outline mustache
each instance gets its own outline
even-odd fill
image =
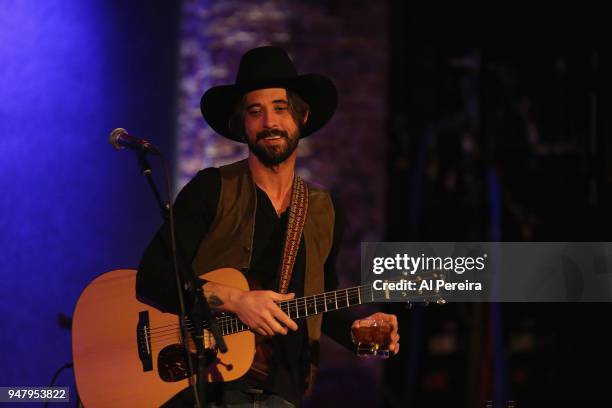
[[[256,134],[256,141],[258,141],[267,137],[274,136],[278,136],[286,138],[288,138],[288,132],[278,129],[271,129],[267,130],[264,130]]]

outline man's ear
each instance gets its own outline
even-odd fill
[[[309,115],[309,110],[306,110],[303,118],[303,122],[302,125],[305,125],[307,122]]]

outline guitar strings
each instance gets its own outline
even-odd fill
[[[245,325],[241,322],[234,318],[234,321],[230,323],[225,323],[219,324],[223,335],[233,334],[242,331],[248,330],[248,326]],[[164,334],[158,333],[148,338],[149,344],[154,344],[174,338],[180,339],[180,333],[178,329],[179,328],[178,323],[173,330],[167,331]],[[190,325],[186,325],[187,330],[191,331],[194,328]],[[143,345],[146,345],[147,340],[141,340]],[[339,308],[349,307],[345,305],[345,306]],[[208,331],[205,333],[209,333],[209,329]]]
[[[327,294],[336,292],[332,303],[330,298],[329,304],[344,303],[342,306],[338,305],[338,309],[348,307],[353,304],[357,304],[360,299],[360,295],[354,292],[362,287],[354,287],[336,291],[327,292],[323,294],[295,299],[278,303],[280,308],[291,315],[295,313],[296,319],[300,309],[306,311],[309,307],[306,303],[310,303],[310,308],[314,308],[313,304],[324,306]],[[149,336],[149,345],[175,338],[180,339],[179,323],[176,323],[149,329],[147,329]],[[235,333],[242,331],[248,330],[248,326],[243,323],[234,315],[220,316],[216,321],[224,335]],[[192,322],[187,322],[186,325],[187,330],[193,330]],[[324,307],[320,308],[317,307],[317,311],[324,312]],[[146,345],[147,340],[143,339],[141,342],[143,346]],[[301,313],[304,315],[309,313]]]
[[[354,299],[360,300],[360,295],[353,292],[363,287],[355,287],[336,291],[332,291],[317,295],[304,297],[277,303],[281,309],[289,314],[294,314],[299,315],[299,310],[304,310],[307,312],[309,308],[315,308],[319,313],[319,305],[325,306],[327,304],[345,303],[349,302],[349,306],[360,302],[352,303]],[[216,322],[220,325],[226,324],[228,326],[235,324],[235,321],[243,325],[235,315],[225,315],[217,318]],[[175,323],[148,329],[149,334],[173,331],[178,327],[179,323]],[[333,302],[322,299],[317,298],[327,296],[327,293],[335,293]],[[301,313],[311,315],[315,313]],[[353,291],[349,294],[343,292]],[[310,302],[309,299],[315,300]],[[336,295],[340,292],[340,296]],[[347,305],[342,306],[347,308]]]
[[[285,301],[277,303],[281,309],[285,308],[285,309],[290,311],[294,311],[298,309],[304,309],[308,298],[314,298],[322,296],[328,293],[332,293],[335,291],[332,291],[325,294],[304,297],[292,300]],[[217,323],[221,323],[225,320],[231,320],[236,319],[236,315],[225,315],[217,318]],[[169,325],[159,326],[150,329],[152,333],[156,329],[172,326],[176,326],[178,324],[167,324]],[[346,294],[345,297],[338,297],[338,302],[344,299],[344,302],[346,302]],[[315,299],[318,306],[320,300],[324,302],[324,299]],[[302,301],[303,307],[298,304]],[[341,290],[338,292],[345,292],[345,290]],[[349,290],[358,288],[350,288]],[[352,299],[354,297],[348,296]]]
[[[248,327],[238,320],[236,316],[231,315],[218,318],[217,322],[221,328],[224,336],[241,331],[248,330]],[[288,311],[291,315],[292,311],[301,309],[307,312],[309,307],[307,303],[309,298],[313,298],[314,302],[310,302],[310,308],[314,307],[314,303],[319,304],[321,299],[316,299],[316,297],[306,297],[300,299],[282,302]],[[162,326],[167,328],[163,330],[157,330],[160,328],[153,328],[147,330],[150,335],[150,339],[158,339],[164,336],[174,336],[178,334],[179,323]],[[352,306],[351,300],[355,300],[355,293],[338,297],[338,303],[345,303],[337,309]],[[189,331],[193,329],[189,321],[185,326]],[[313,313],[301,313],[304,315],[310,315]],[[336,304],[335,297],[333,302],[327,302]],[[279,304],[282,309],[283,304]],[[344,289],[339,292],[345,292]],[[302,305],[299,304],[301,300]],[[297,318],[297,312],[295,318]],[[205,324],[205,330],[207,325]]]
[[[307,311],[316,310],[316,314],[327,311],[327,305],[332,305],[337,306],[332,310],[346,308],[362,302],[361,298],[362,294],[367,298],[373,299],[372,289],[370,285],[364,285],[355,287],[333,291],[326,292],[322,294],[304,297],[292,300],[284,301],[278,303],[279,307],[290,316],[295,313],[294,319],[301,318],[315,314]],[[141,339],[141,346],[157,344],[164,342],[164,343],[173,338],[180,340],[180,325],[176,323],[153,328],[145,329],[149,339]],[[223,336],[248,330],[250,328],[240,321],[236,315],[225,315],[217,318],[216,322],[219,326]],[[428,298],[424,295],[411,296],[412,301],[417,301]],[[193,331],[193,325],[188,320],[185,325],[187,331]],[[204,329],[209,329],[208,324],[204,323]],[[327,298],[327,294],[333,294],[333,298]],[[303,310],[302,316],[300,316],[299,310]],[[204,333],[207,335],[211,333]]]

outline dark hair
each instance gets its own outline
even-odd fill
[[[308,104],[295,92],[289,89],[286,89],[287,95],[289,111],[301,132],[304,125],[304,119],[310,108]],[[244,114],[245,116],[244,95],[236,104],[233,113],[228,122],[228,128],[232,135],[242,140],[246,141],[246,137],[244,127]]]

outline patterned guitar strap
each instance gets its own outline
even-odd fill
[[[283,294],[287,293],[299,247],[306,218],[308,206],[308,189],[306,183],[299,177],[295,175],[290,204],[282,258],[280,263],[278,292]],[[247,379],[253,380],[258,384],[262,384],[269,375],[269,361],[272,351],[271,339],[260,335],[256,335],[256,352],[253,363],[247,375]]]

